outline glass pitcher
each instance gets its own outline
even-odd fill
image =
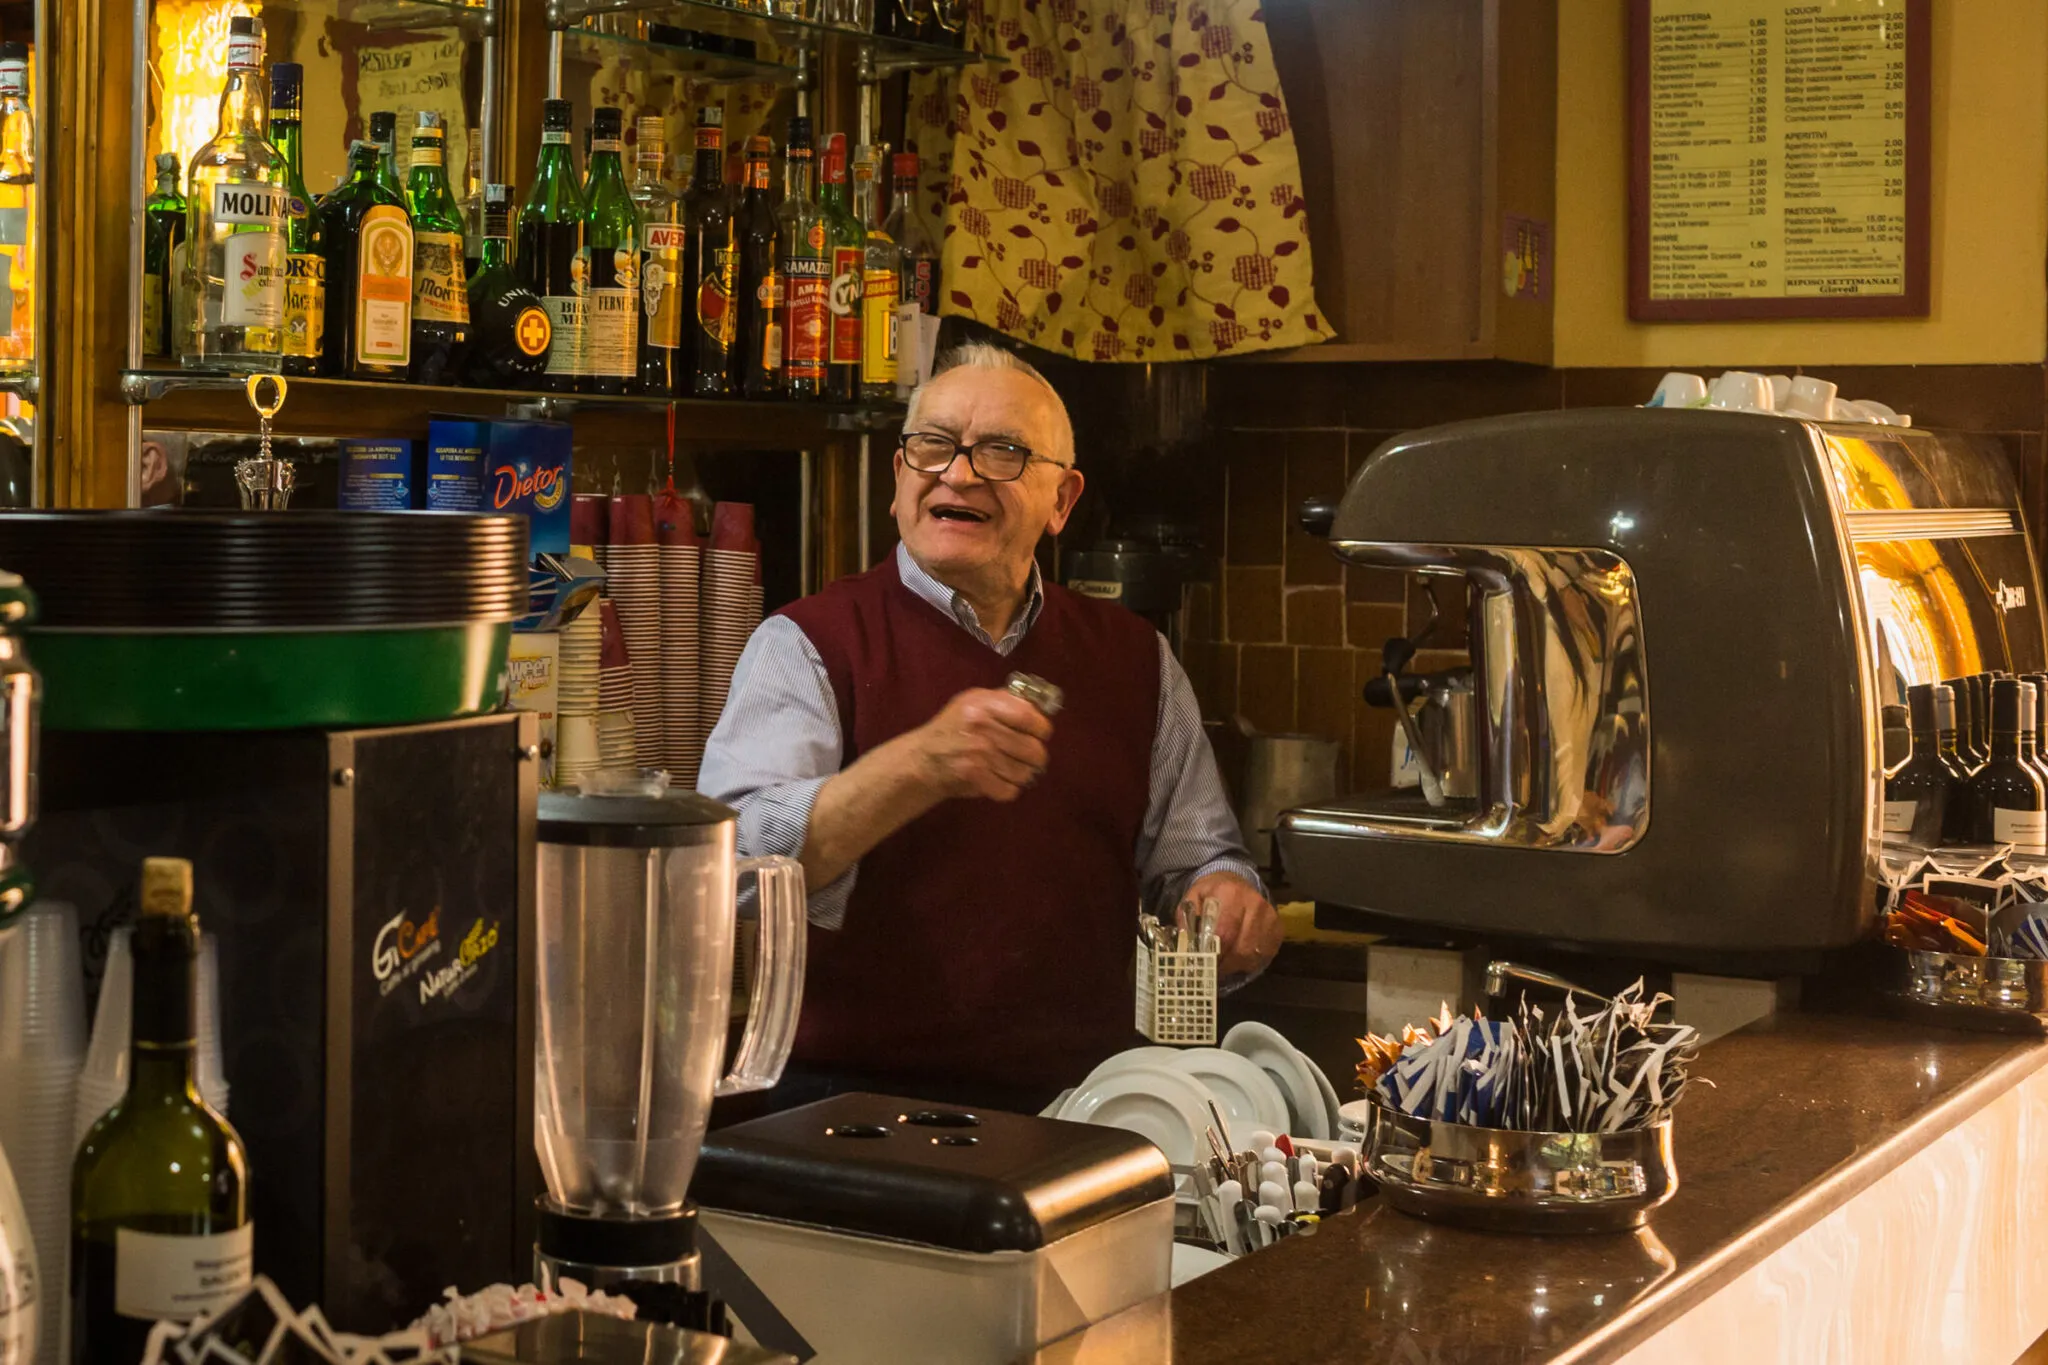
[[[535,1143],[553,1205],[568,1213],[613,1217],[659,1217],[681,1209],[715,1096],[769,1088],[779,1079],[793,1042],[801,1001],[806,939],[806,895],[801,865],[784,857],[735,862],[735,816],[729,808],[693,792],[652,795],[543,794],[539,797],[538,955]],[[748,1019],[732,1073],[720,1079],[734,971],[738,878],[757,875],[760,947]]]

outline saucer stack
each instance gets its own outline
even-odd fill
[[[573,787],[601,765],[598,722],[603,631],[600,603],[593,603],[560,628],[556,710],[557,724],[554,781],[557,787]]]
[[[632,661],[630,706],[635,740],[634,761],[625,765],[660,769],[664,763],[660,690],[662,577],[652,496],[645,494],[614,495],[609,508],[609,543],[606,559],[609,601],[616,606],[626,654]]]
[[[600,766],[607,769],[630,768],[640,765],[636,718],[638,674],[631,662],[631,653],[617,607],[609,598],[600,603],[602,630],[598,711],[596,721]]]
[[[699,716],[703,734],[708,738],[724,708],[733,674],[746,642],[761,619],[763,603],[759,569],[759,544],[755,537],[753,505],[721,502],[715,505],[709,546],[704,552],[701,600],[702,637]]]
[[[695,789],[707,732],[699,711],[701,576],[704,537],[697,531],[692,503],[669,490],[657,499],[656,512],[661,578],[660,655],[660,694],[663,758],[661,766],[669,772],[673,786]]]

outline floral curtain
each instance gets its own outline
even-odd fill
[[[1315,303],[1298,157],[1258,0],[984,0],[968,42],[1009,61],[913,78],[905,141],[922,155],[921,200],[942,250],[941,312],[970,317],[1033,345],[1086,360],[1140,362],[1184,360],[1321,342],[1331,334]]]

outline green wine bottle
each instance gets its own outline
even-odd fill
[[[165,152],[156,156],[156,185],[145,206],[144,285],[144,354],[146,358],[174,358],[173,333],[171,326],[173,283],[172,259],[175,248],[183,241],[188,204],[179,188],[180,168],[176,152]]]
[[[470,321],[464,265],[463,226],[459,209],[445,175],[443,122],[438,111],[419,110],[407,190],[414,237],[411,380],[418,383],[448,384],[456,381],[470,335]]]
[[[594,110],[585,189],[584,243],[588,308],[585,342],[588,362],[587,390],[602,394],[622,394],[637,377],[641,222],[622,168],[623,114],[619,108],[605,106]]]
[[[515,259],[518,282],[542,299],[552,327],[549,361],[539,387],[552,392],[574,392],[589,369],[585,343],[587,303],[582,257],[584,202],[575,174],[570,148],[573,105],[565,99],[544,101],[541,147],[534,184],[517,220],[518,246]]]
[[[279,62],[271,64],[271,129],[273,141],[283,159],[287,197],[286,238],[287,262],[281,368],[289,375],[314,375],[320,368],[324,336],[325,302],[325,267],[324,246],[318,219],[304,185],[301,172],[303,65]]]
[[[190,1320],[230,1302],[249,1287],[253,1277],[253,1225],[248,1214],[248,1166],[241,1138],[200,1096],[195,1085],[195,970],[199,931],[192,910],[192,868],[184,859],[150,858],[143,864],[140,915],[133,933],[132,1032],[129,1087],[122,1099],[87,1131],[74,1162],[71,1195],[71,1365],[132,1365],[142,1357],[151,1326],[160,1318]]]

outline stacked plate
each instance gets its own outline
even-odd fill
[[[699,710],[701,577],[703,538],[696,529],[692,504],[670,491],[659,497],[656,509],[662,591],[661,610],[660,698],[663,730],[663,763],[674,785],[694,790],[708,733]]]
[[[603,630],[601,602],[587,608],[561,628],[557,702],[557,730],[554,777],[556,786],[573,786],[600,766],[598,727]]]
[[[759,570],[759,545],[754,532],[754,510],[751,504],[719,503],[715,505],[710,546],[704,551],[700,623],[702,637],[699,714],[703,732],[708,737],[722,712],[739,657],[762,616],[763,604]]]
[[[606,559],[609,601],[616,605],[626,651],[633,662],[630,703],[635,740],[635,764],[649,768],[663,767],[660,665],[662,576],[652,497],[644,493],[613,496],[609,510],[609,544]]]
[[[640,673],[633,667],[631,653],[616,605],[609,599],[600,602],[602,630],[598,711],[596,719],[600,766],[609,769],[653,766],[640,757],[642,747],[637,740],[637,705],[640,688]]]

